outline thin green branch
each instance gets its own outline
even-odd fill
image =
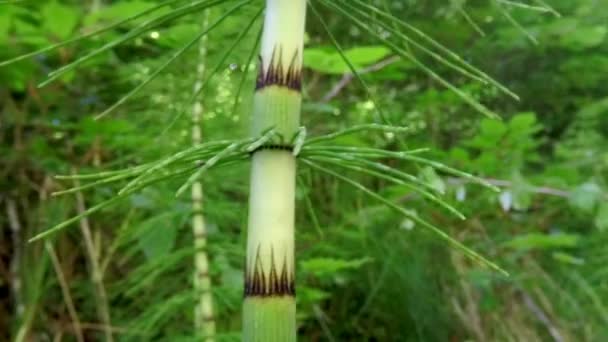
[[[402,177],[406,175],[410,176],[419,181],[417,182],[411,182],[419,185],[427,185],[411,175],[403,173],[395,169],[379,163],[375,163],[382,166],[380,168],[372,166],[374,163],[369,163],[363,160],[358,161],[352,160],[345,160],[342,158],[332,158],[311,156],[308,159],[316,160],[328,163],[336,166],[372,176],[377,178],[386,180],[395,184],[404,186],[423,196],[425,198],[437,204],[453,214],[457,217],[462,220],[467,218],[458,210],[446,202],[430,192],[409,183]],[[371,169],[379,169],[378,171],[374,171]],[[389,174],[395,175],[396,177],[390,176]]]
[[[246,26],[239,34],[232,43],[226,50],[218,62],[203,82],[200,88],[195,91],[192,96],[191,101],[192,103],[207,86],[215,74],[217,74],[234,50],[240,43],[243,39],[249,32],[251,28],[259,18],[263,12],[263,8],[260,8]]]
[[[413,213],[406,210],[390,201],[385,199],[380,195],[369,189],[360,183],[355,181],[329,169],[321,166],[309,160],[303,159],[300,160],[312,168],[325,173],[334,177],[358,189],[373,198],[379,201],[413,221],[429,230],[452,246],[462,251],[467,256],[473,260],[498,272],[505,276],[509,276],[509,273],[495,263],[482,256],[479,254],[453,238],[443,231],[422,219]]]
[[[446,47],[419,29],[403,20],[396,17],[391,14],[381,10],[375,6],[366,3],[360,0],[353,0],[348,3],[341,0],[340,1],[348,6],[350,4],[355,4],[368,11],[376,14],[388,21],[396,24],[414,34],[422,40],[445,55],[445,57],[450,58],[471,72],[480,76],[496,87],[504,93],[516,100],[519,100],[519,96],[511,91],[486,73],[469,63],[459,55],[450,49]],[[399,36],[406,35],[402,32],[400,31]],[[354,5],[350,5],[351,8]]]
[[[236,11],[251,1],[252,0],[247,0],[242,2],[241,2],[224,13],[217,21],[212,24],[205,30],[200,33],[193,39],[177,51],[159,67],[150,75],[128,93],[103,112],[96,116],[97,120],[108,114],[128,100],[154,79],[178,58],[186,52],[200,40],[204,36],[208,34],[212,30],[219,25]]]
[[[499,115],[490,110],[478,101],[474,99],[468,94],[457,87],[439,75],[411,54],[382,36],[362,21],[353,16],[350,12],[331,2],[325,0],[321,0],[328,6],[333,8],[339,12],[344,16],[376,38],[400,56],[411,61],[419,68],[442,85],[453,92],[464,101],[481,113],[491,118],[500,119]]]
[[[50,72],[47,79],[38,85],[38,87],[44,87],[58,78],[82,64],[103,53],[144,33],[151,29],[166,23],[190,14],[196,11],[214,6],[231,0],[205,0],[200,1],[180,7],[166,14],[161,15],[146,21],[140,24],[136,27],[118,38],[111,41],[68,64]]]
[[[10,59],[5,61],[0,62],[0,67],[14,63],[40,54],[58,49],[64,46],[75,43],[88,38],[93,37],[114,29],[139,18],[158,10],[161,8],[182,0],[168,0],[151,7],[136,14],[128,17],[115,23],[109,25],[93,31],[62,42],[50,45],[32,52],[27,53]],[[8,4],[12,2],[4,2]]]
[[[382,122],[386,124],[390,124],[389,119],[385,115],[378,103],[375,99],[369,87],[360,74],[346,55],[344,51],[331,31],[327,23],[319,13],[314,6],[311,1],[309,4],[312,11],[318,19],[329,38],[332,44],[342,59],[347,65],[351,72],[355,77],[361,85],[374,105]]]
[[[515,19],[502,5],[503,1],[498,0],[494,0],[496,3],[496,7],[498,7],[500,13],[515,27],[533,43],[533,44],[538,45],[538,40]]]

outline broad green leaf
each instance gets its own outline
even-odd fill
[[[517,115],[516,115],[510,120],[508,125],[509,129],[518,133],[524,132],[528,134],[536,132],[541,127],[537,125],[537,120],[534,113],[522,113]]]
[[[157,32],[158,36],[158,43],[165,46],[172,47],[178,47],[182,46],[190,40],[200,31],[200,25],[192,24],[188,24],[179,24],[173,25],[170,29],[161,32]]]
[[[11,24],[11,20],[12,10],[10,8],[3,10],[3,11],[0,15],[0,44],[4,44],[8,39],[9,27],[10,29]]]
[[[574,234],[567,234],[563,233],[555,234],[549,234],[531,233],[525,235],[516,237],[506,242],[505,246],[516,249],[521,250],[549,249],[562,248],[568,248],[577,247],[581,236]]]
[[[43,6],[41,10],[44,22],[43,26],[51,35],[57,38],[62,39],[67,39],[77,26],[79,19],[79,11],[74,7],[64,5],[56,1],[52,1]]]
[[[301,262],[301,267],[303,271],[318,276],[323,276],[332,275],[340,271],[357,269],[366,264],[371,262],[371,258],[366,257],[361,259],[348,260],[329,258],[317,258],[311,259]]]
[[[342,74],[346,71],[348,67],[342,60],[337,58],[337,54],[333,54],[325,49],[306,49],[304,53],[303,66],[319,72],[331,74]]]
[[[564,263],[571,265],[582,265],[585,263],[584,259],[578,258],[571,255],[567,253],[561,252],[555,252],[551,254],[553,258],[558,261]]]
[[[561,43],[566,47],[571,48],[575,50],[581,50],[595,47],[603,43],[608,32],[608,27],[601,25],[596,26],[578,27],[576,29],[566,34],[561,37]]]
[[[41,47],[49,44],[49,40],[45,34],[44,30],[41,30],[39,26],[31,22],[23,20],[14,20],[12,23],[12,29],[14,29],[14,34],[20,38],[21,43],[28,44]]]
[[[317,289],[305,286],[298,287],[298,293],[297,298],[298,302],[301,302],[305,304],[314,303],[319,302],[329,297],[330,297],[330,293]]]
[[[356,47],[345,51],[345,56],[355,65],[363,66],[372,64],[377,62],[388,56],[390,54],[390,50],[383,46],[367,46],[363,47]]]
[[[489,119],[483,119],[480,125],[480,130],[479,134],[472,139],[468,144],[471,147],[482,149],[491,149],[496,148],[499,142],[507,132],[508,128],[505,123],[497,120]]]
[[[21,61],[14,64],[8,68],[0,68],[0,82],[4,82],[2,85],[19,92],[25,92],[27,84],[35,70],[35,64],[29,61]]]
[[[113,22],[119,21],[138,14],[158,4],[146,1],[135,1],[119,1],[104,7],[100,10],[87,16],[84,20],[84,25],[91,25],[101,20],[105,20]],[[130,22],[133,24],[137,24],[146,20],[147,20],[146,16]],[[158,15],[166,12],[167,10],[161,9],[154,13]]]
[[[484,119],[481,124],[481,133],[485,136],[494,137],[497,139],[501,138],[503,134],[507,131],[508,127],[502,122],[497,120],[488,119]]]
[[[331,48],[310,48],[305,50],[304,55],[304,66],[318,72],[330,74],[349,74],[351,70],[340,54]],[[350,60],[355,69],[360,70],[372,64],[381,60],[390,54],[390,50],[384,47],[378,46],[367,46],[354,48],[344,51],[345,56]]]

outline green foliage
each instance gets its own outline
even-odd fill
[[[528,234],[516,237],[505,243],[505,245],[511,248],[522,250],[545,249],[559,248],[576,247],[580,238],[578,235],[568,234],[558,234],[552,235],[536,234]]]
[[[43,18],[43,25],[42,29],[55,39],[60,40],[65,40],[74,32],[79,20],[79,12],[77,8],[64,5],[56,1],[51,1],[42,6],[40,13]],[[59,21],[58,18],[62,18]]]
[[[342,56],[331,47],[326,48],[312,48],[306,49],[304,56],[304,66],[312,70],[322,73],[336,75],[340,75],[350,73],[351,69]],[[344,51],[344,56],[350,61],[351,65],[359,71],[370,65],[383,59],[390,55],[390,50],[382,46],[367,46],[363,47],[357,47]]]
[[[319,277],[335,276],[339,275],[341,271],[352,270],[357,270],[367,263],[371,261],[369,258],[365,258],[354,260],[345,260],[326,258],[313,258],[305,261],[300,264],[304,272]]]

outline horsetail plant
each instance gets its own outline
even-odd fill
[[[441,199],[442,194],[425,179],[380,162],[389,159],[434,168],[447,174],[473,181],[490,188],[495,188],[481,179],[421,156],[427,150],[392,151],[374,148],[354,147],[337,144],[335,138],[360,132],[403,133],[407,128],[373,124],[358,126],[316,137],[307,137],[306,130],[300,126],[303,51],[307,0],[265,0],[265,12],[258,72],[252,109],[251,136],[243,139],[201,142],[193,129],[193,146],[159,161],[142,164],[123,170],[56,177],[60,179],[76,179],[87,183],[55,194],[75,193],[104,184],[124,183],[117,195],[34,237],[30,241],[44,238],[87,216],[111,205],[155,183],[178,179],[187,179],[176,193],[191,189],[195,212],[200,208],[200,178],[211,170],[251,160],[249,211],[245,267],[243,317],[243,340],[248,341],[296,341],[295,222],[296,161],[312,170],[331,175],[417,223],[479,263],[504,274],[504,270],[412,212],[389,200],[355,180],[345,176],[335,169],[367,175],[398,185],[403,185],[462,219],[464,215]],[[512,97],[517,98],[511,91],[415,27],[395,17],[389,12],[361,0],[318,0],[317,2],[338,13],[386,46],[398,56],[411,61],[439,83],[450,89],[480,112],[492,117],[497,116],[472,97],[437,74],[413,55],[417,51],[476,82],[493,87]],[[228,17],[254,1],[212,0],[196,0],[142,22],[121,36],[51,73],[43,84],[47,84],[95,56],[161,25],[195,12],[228,3],[235,4],[163,63],[137,86],[98,116],[104,116],[128,100]],[[49,51],[113,29],[141,17],[154,14],[159,9],[180,4],[180,0],[168,0],[117,23],[73,39],[0,63],[0,67],[33,55]],[[260,11],[232,43],[204,81],[197,82],[192,101],[202,92],[211,77],[224,67],[225,61],[256,21]],[[311,10],[319,19],[336,49],[359,81],[369,91],[329,30],[328,26],[311,3]],[[200,216],[195,216],[194,235],[201,234]],[[210,337],[215,329],[209,328],[203,334]],[[200,289],[210,290],[201,279]],[[201,263],[197,271],[209,270]],[[211,312],[200,309],[204,316]]]
[[[212,283],[210,275],[210,266],[207,248],[207,229],[203,209],[203,187],[201,181],[194,182],[191,188],[192,210],[192,231],[195,250],[193,280],[195,293],[198,298],[198,302],[195,306],[194,314],[195,328],[196,334],[201,336],[205,342],[215,342],[216,327],[213,304]],[[198,145],[202,143],[202,135],[201,122],[204,110],[202,100],[198,100],[194,102],[192,109],[192,134],[191,132],[193,146]],[[207,37],[205,36],[199,42],[198,60],[196,74],[196,79],[193,90],[195,94],[203,85],[206,64],[207,46]],[[202,28],[204,32],[209,24],[209,10],[203,12],[203,21]]]
[[[259,74],[256,84],[252,117],[252,136],[258,136],[268,129],[273,129],[275,133],[272,139],[252,151],[251,181],[250,190],[243,315],[243,337],[245,341],[296,341],[295,278],[294,247],[296,160],[291,143],[299,131],[301,106],[301,76],[306,10],[306,0],[267,0],[261,46]]]

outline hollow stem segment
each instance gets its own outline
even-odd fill
[[[273,128],[277,136],[253,152],[252,163],[245,280],[245,296],[243,312],[243,341],[283,342],[296,340],[294,245],[296,163],[291,142],[299,130],[301,106],[301,69],[306,10],[306,0],[267,0],[261,48],[259,73],[254,97],[251,134],[258,137]]]
[[[256,84],[256,93],[254,97],[252,132],[254,136],[259,136],[267,129],[271,127],[275,128],[279,136],[288,139],[295,135],[299,127],[301,100],[301,75],[303,44],[306,10],[306,0],[267,0],[261,47],[259,72]]]

